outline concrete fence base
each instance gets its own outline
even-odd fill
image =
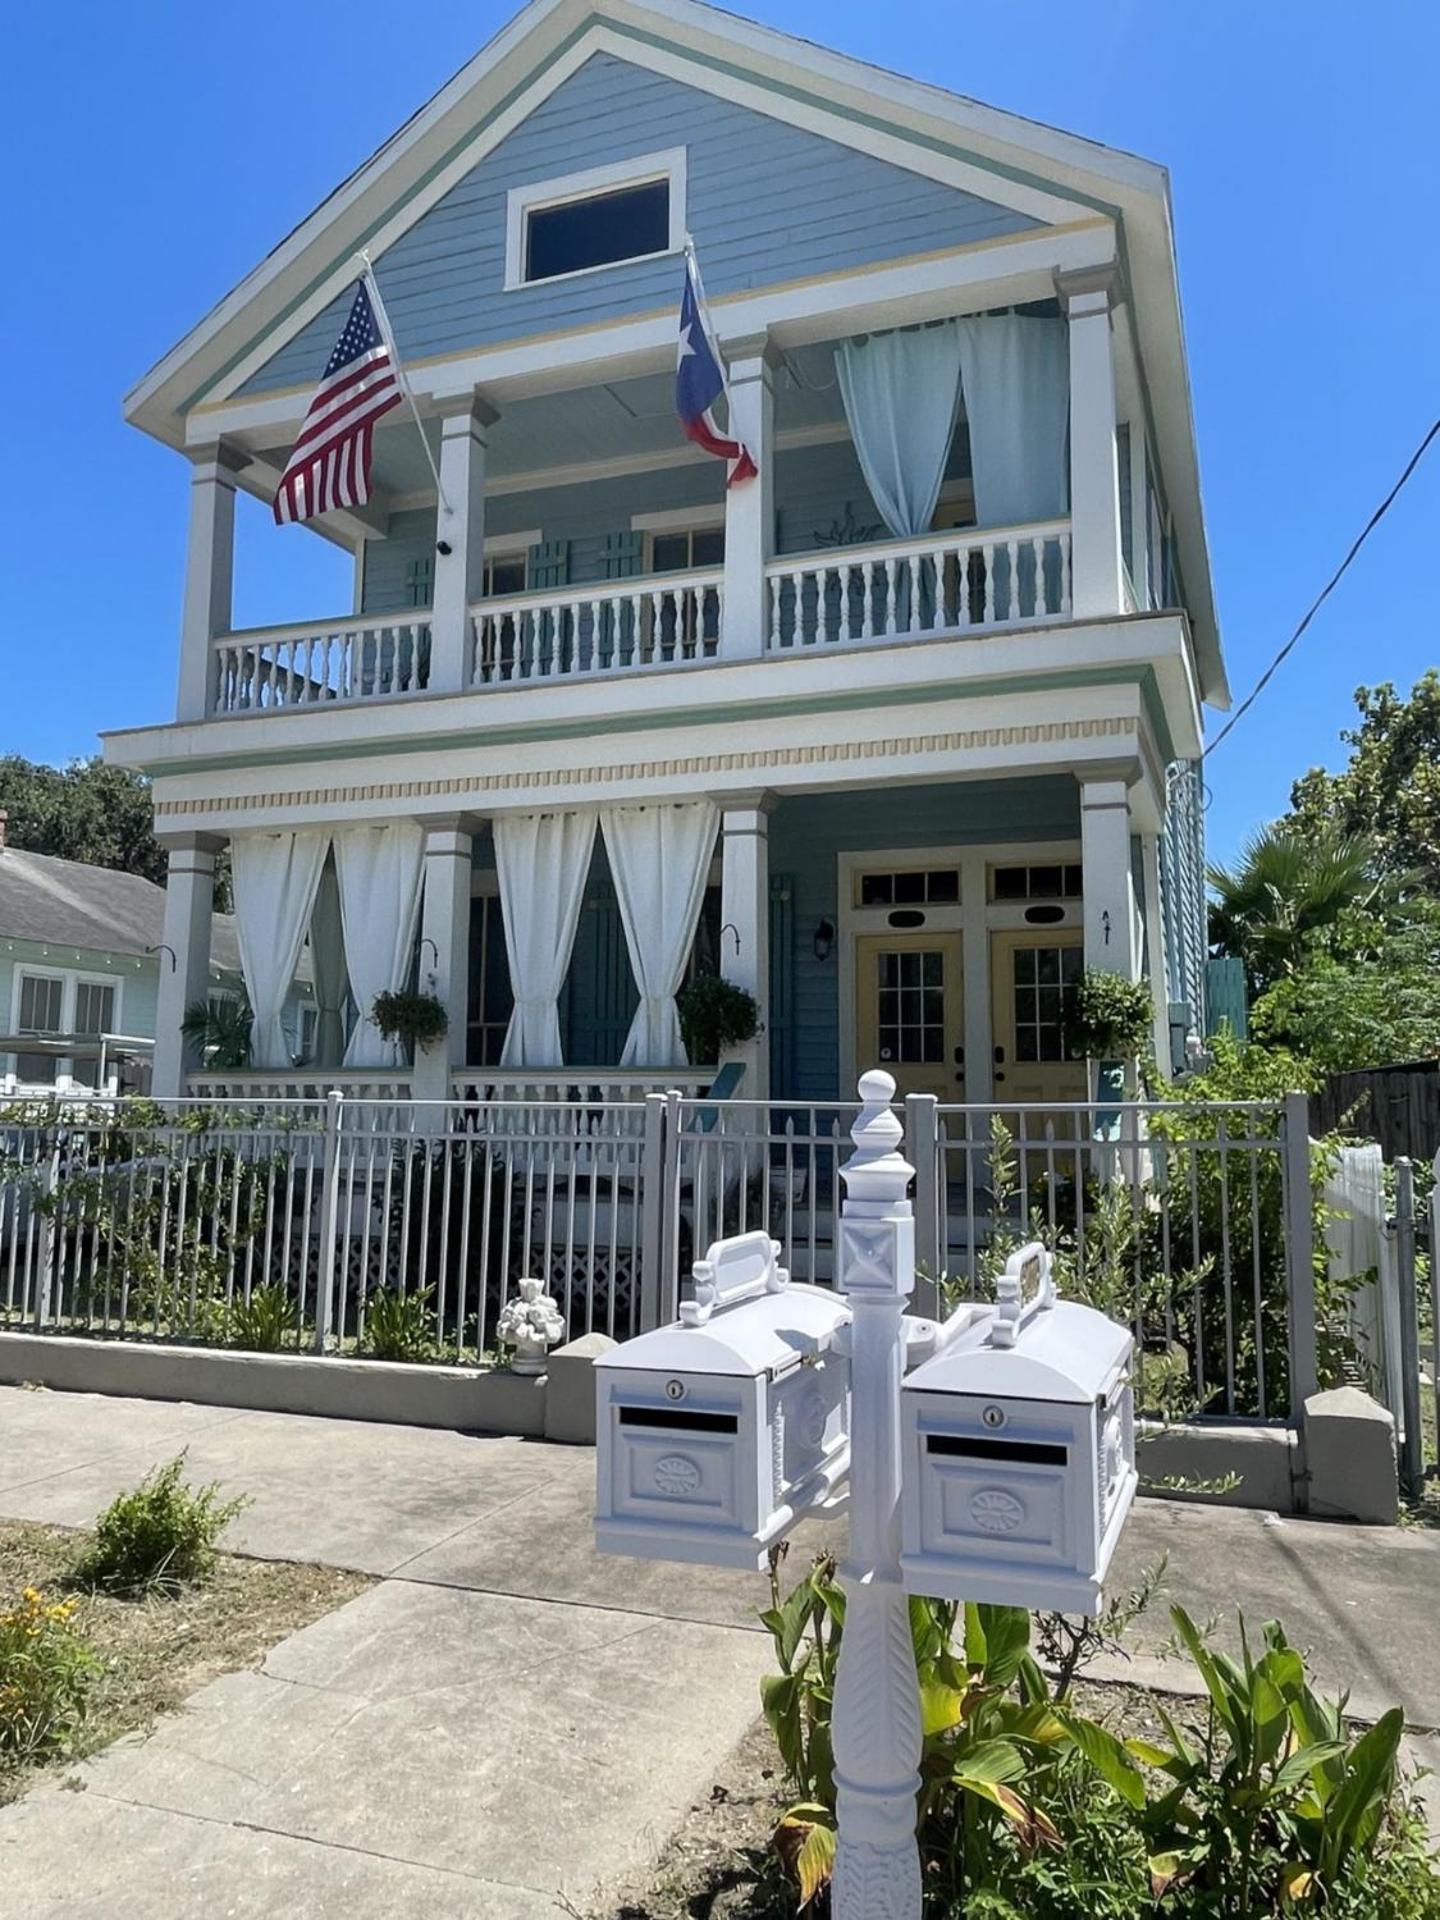
[[[491,1433],[540,1437],[545,1431],[546,1381],[508,1371],[288,1354],[261,1354],[189,1347],[7,1332],[0,1334],[0,1384],[38,1384],[57,1389]]]

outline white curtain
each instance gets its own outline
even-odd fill
[[[929,532],[953,437],[960,386],[960,356],[955,321],[927,327],[879,334],[842,343],[836,350],[837,373],[848,425],[869,490],[891,534],[899,538]]]
[[[501,1058],[501,1065],[543,1067],[563,1065],[557,1004],[572,954],[597,823],[593,812],[570,811],[546,814],[502,815],[495,820],[494,839],[504,930],[514,1001]]]
[[[1066,454],[1069,410],[1068,333],[1064,319],[992,314],[955,321],[970,444],[977,522],[982,527],[1014,526],[1058,517],[1067,511],[1068,485]]]
[[[425,837],[417,822],[405,821],[342,829],[333,836],[346,964],[358,1016],[343,1058],[345,1067],[380,1069],[401,1065],[398,1044],[383,1038],[369,1015],[374,999],[380,992],[402,990],[409,978],[418,923]]]
[[[682,804],[608,808],[601,817],[630,960],[641,998],[621,1058],[621,1066],[672,1066],[684,1064],[686,1057],[675,1000],[695,934],[718,829],[718,808],[707,801]]]
[[[252,1012],[252,1065],[265,1070],[292,1066],[291,1049],[281,1018],[310,919],[329,841],[326,831],[306,829],[275,834],[237,834],[231,842],[232,876],[241,965]]]
[[[324,864],[310,921],[310,946],[313,989],[317,1011],[315,1046],[315,1064],[326,1067],[339,1067],[345,1048],[344,1010],[348,984],[339,893],[334,861],[332,857]]]

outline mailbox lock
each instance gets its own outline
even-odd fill
[[[675,1401],[682,1400],[686,1394],[686,1387],[683,1381],[676,1379],[667,1380],[664,1391],[668,1400]]]
[[[984,1407],[981,1417],[983,1425],[992,1430],[1002,1428],[1006,1423],[1007,1416],[1003,1408],[997,1405],[991,1404]]]

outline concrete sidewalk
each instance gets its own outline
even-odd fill
[[[754,1618],[766,1595],[763,1577],[602,1559],[590,1547],[594,1454],[536,1443],[297,1417],[0,1389],[0,1516],[81,1525],[150,1466],[188,1447],[188,1474],[252,1496],[227,1543],[257,1556],[324,1561],[381,1575],[384,1584],[272,1650],[261,1670],[220,1679],[146,1741],[123,1742],[83,1770],[84,1794],[46,1788],[0,1816],[0,1881],[23,1890],[29,1915],[97,1916],[143,1900],[153,1920],[203,1913],[379,1918],[409,1907],[436,1917],[554,1915],[652,1857],[754,1717],[769,1647]],[[1278,1616],[1331,1692],[1348,1686],[1356,1713],[1371,1715],[1398,1701],[1418,1728],[1440,1727],[1440,1673],[1430,1658],[1440,1581],[1440,1535],[1285,1521],[1246,1511],[1142,1501],[1126,1534],[1116,1585],[1169,1554],[1166,1592],[1202,1619],[1242,1606],[1253,1625]],[[1135,1635],[1136,1660],[1115,1673],[1175,1687],[1184,1674],[1153,1655],[1169,1631],[1163,1607]],[[796,1537],[792,1568],[825,1539],[814,1527]]]

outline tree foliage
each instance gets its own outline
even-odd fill
[[[1331,945],[1311,951],[1294,971],[1273,984],[1252,1006],[1251,1023],[1256,1040],[1286,1048],[1325,1070],[1338,1071],[1403,1063],[1440,1057],[1440,902],[1413,897],[1389,917],[1355,912],[1342,917]]]
[[[105,764],[98,756],[76,759],[61,769],[11,754],[0,757],[0,808],[8,813],[7,842],[16,848],[143,876],[163,885],[166,878],[166,858],[154,835],[150,784],[129,770]]]
[[[1214,897],[1210,916],[1211,936],[1229,953],[1242,958],[1253,993],[1294,972],[1313,949],[1317,936],[1326,936],[1355,907],[1373,908],[1395,889],[1379,872],[1379,850],[1370,836],[1348,831],[1332,823],[1318,823],[1303,833],[1288,821],[1265,827],[1250,837],[1233,867],[1213,865],[1207,874]]]
[[[1350,833],[1364,833],[1374,838],[1384,870],[1394,874],[1414,874],[1429,892],[1440,891],[1440,669],[1431,668],[1416,681],[1408,697],[1398,694],[1392,682],[1357,689],[1354,697],[1361,721],[1356,728],[1343,730],[1340,738],[1352,749],[1348,766],[1336,774],[1313,768],[1292,787],[1292,821],[1300,833],[1333,826]]]

